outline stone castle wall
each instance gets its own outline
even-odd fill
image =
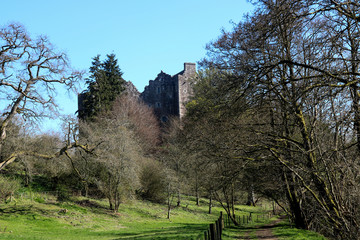
[[[179,75],[178,76],[178,88],[179,104],[178,102],[179,108],[179,117],[182,118],[185,114],[186,111],[185,106],[189,99],[192,93],[191,83],[191,79],[196,73],[196,67],[195,63],[185,63],[184,65],[184,69],[183,74]]]
[[[184,70],[172,76],[161,71],[155,79],[149,81],[149,85],[145,87],[144,91],[139,95],[145,103],[154,108],[154,112],[161,121],[166,122],[170,116],[176,116],[182,118],[185,113],[185,105],[188,100],[191,93],[190,79],[196,74],[196,63],[184,63]]]

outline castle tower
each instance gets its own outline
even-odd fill
[[[178,101],[179,107],[179,117],[181,118],[185,115],[186,109],[185,107],[187,102],[189,101],[189,97],[191,96],[192,92],[191,83],[191,79],[196,73],[196,64],[194,63],[184,63],[184,70],[182,75],[178,75],[178,89],[179,89],[178,93],[179,97],[178,96],[179,102]]]
[[[190,80],[196,73],[196,63],[184,63],[184,70],[172,76],[169,75],[161,71],[155,79],[149,81],[149,85],[145,87],[144,92],[140,96],[145,103],[154,108],[154,111],[160,121],[165,122],[167,121],[169,117],[176,116],[182,118],[185,114],[185,105],[189,99],[191,92],[191,86]]]

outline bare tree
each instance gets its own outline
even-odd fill
[[[121,202],[132,195],[137,187],[138,183],[139,162],[141,158],[141,150],[133,135],[133,132],[127,128],[127,119],[119,118],[117,119],[105,117],[99,117],[94,121],[87,123],[81,123],[81,140],[86,142],[90,145],[97,145],[96,149],[90,154],[84,157],[86,161],[91,163],[90,166],[91,181],[96,184],[109,201],[110,210],[117,211]],[[89,174],[81,165],[85,161],[75,158],[74,162],[75,169],[80,172],[80,176],[85,176]]]
[[[153,112],[153,109],[149,107],[137,98],[128,94],[122,94],[114,101],[112,108],[112,115],[118,118],[124,118],[128,119],[127,127],[132,130],[133,130],[137,138],[143,149],[148,153],[153,153],[156,149],[160,142],[160,130],[159,123]]]
[[[159,140],[159,128],[155,117],[151,110],[137,99],[129,95],[123,94],[117,98],[113,104],[111,111],[105,111],[98,114],[98,116],[91,121],[80,122],[79,127],[79,142],[83,143],[83,146],[93,146],[92,151],[80,148],[76,157],[70,154],[67,154],[74,170],[79,178],[84,181],[85,193],[89,183],[95,183],[109,201],[110,210],[117,211],[121,202],[126,199],[130,198],[140,186],[141,165],[145,165],[146,160],[144,156],[146,152],[148,156],[156,147]],[[75,130],[71,130],[68,135],[70,136]]]
[[[21,24],[11,24],[0,29],[0,85],[1,101],[4,107],[1,111],[0,140],[0,152],[7,138],[9,124],[18,116],[26,120],[36,120],[54,113],[56,106],[53,98],[57,87],[62,85],[71,89],[81,76],[80,72],[72,71],[69,65],[65,54],[56,50],[45,36],[40,36],[35,39],[32,39]],[[17,156],[22,154],[19,152],[14,152],[9,156],[1,159],[0,170],[15,160]]]

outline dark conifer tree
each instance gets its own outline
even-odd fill
[[[80,98],[81,100],[80,106],[78,113],[80,119],[86,120],[90,120],[96,116],[100,111],[106,111],[110,109],[113,102],[120,93],[125,89],[124,87],[125,81],[122,77],[122,73],[116,59],[115,54],[109,54],[104,62],[100,62],[100,54],[93,58],[92,65],[90,68],[90,76],[86,79],[87,89],[82,93]]]

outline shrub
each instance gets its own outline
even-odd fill
[[[69,188],[65,185],[61,184],[58,184],[56,188],[57,198],[58,201],[66,201],[70,199],[70,192]]]
[[[0,199],[4,200],[6,203],[6,201],[9,197],[11,198],[16,191],[21,187],[20,181],[16,179],[7,177],[0,175]]]
[[[164,181],[163,181],[165,173],[160,163],[154,161],[150,161],[143,166],[140,176],[141,189],[139,193],[142,198],[155,202],[164,202],[166,199],[166,185]]]

